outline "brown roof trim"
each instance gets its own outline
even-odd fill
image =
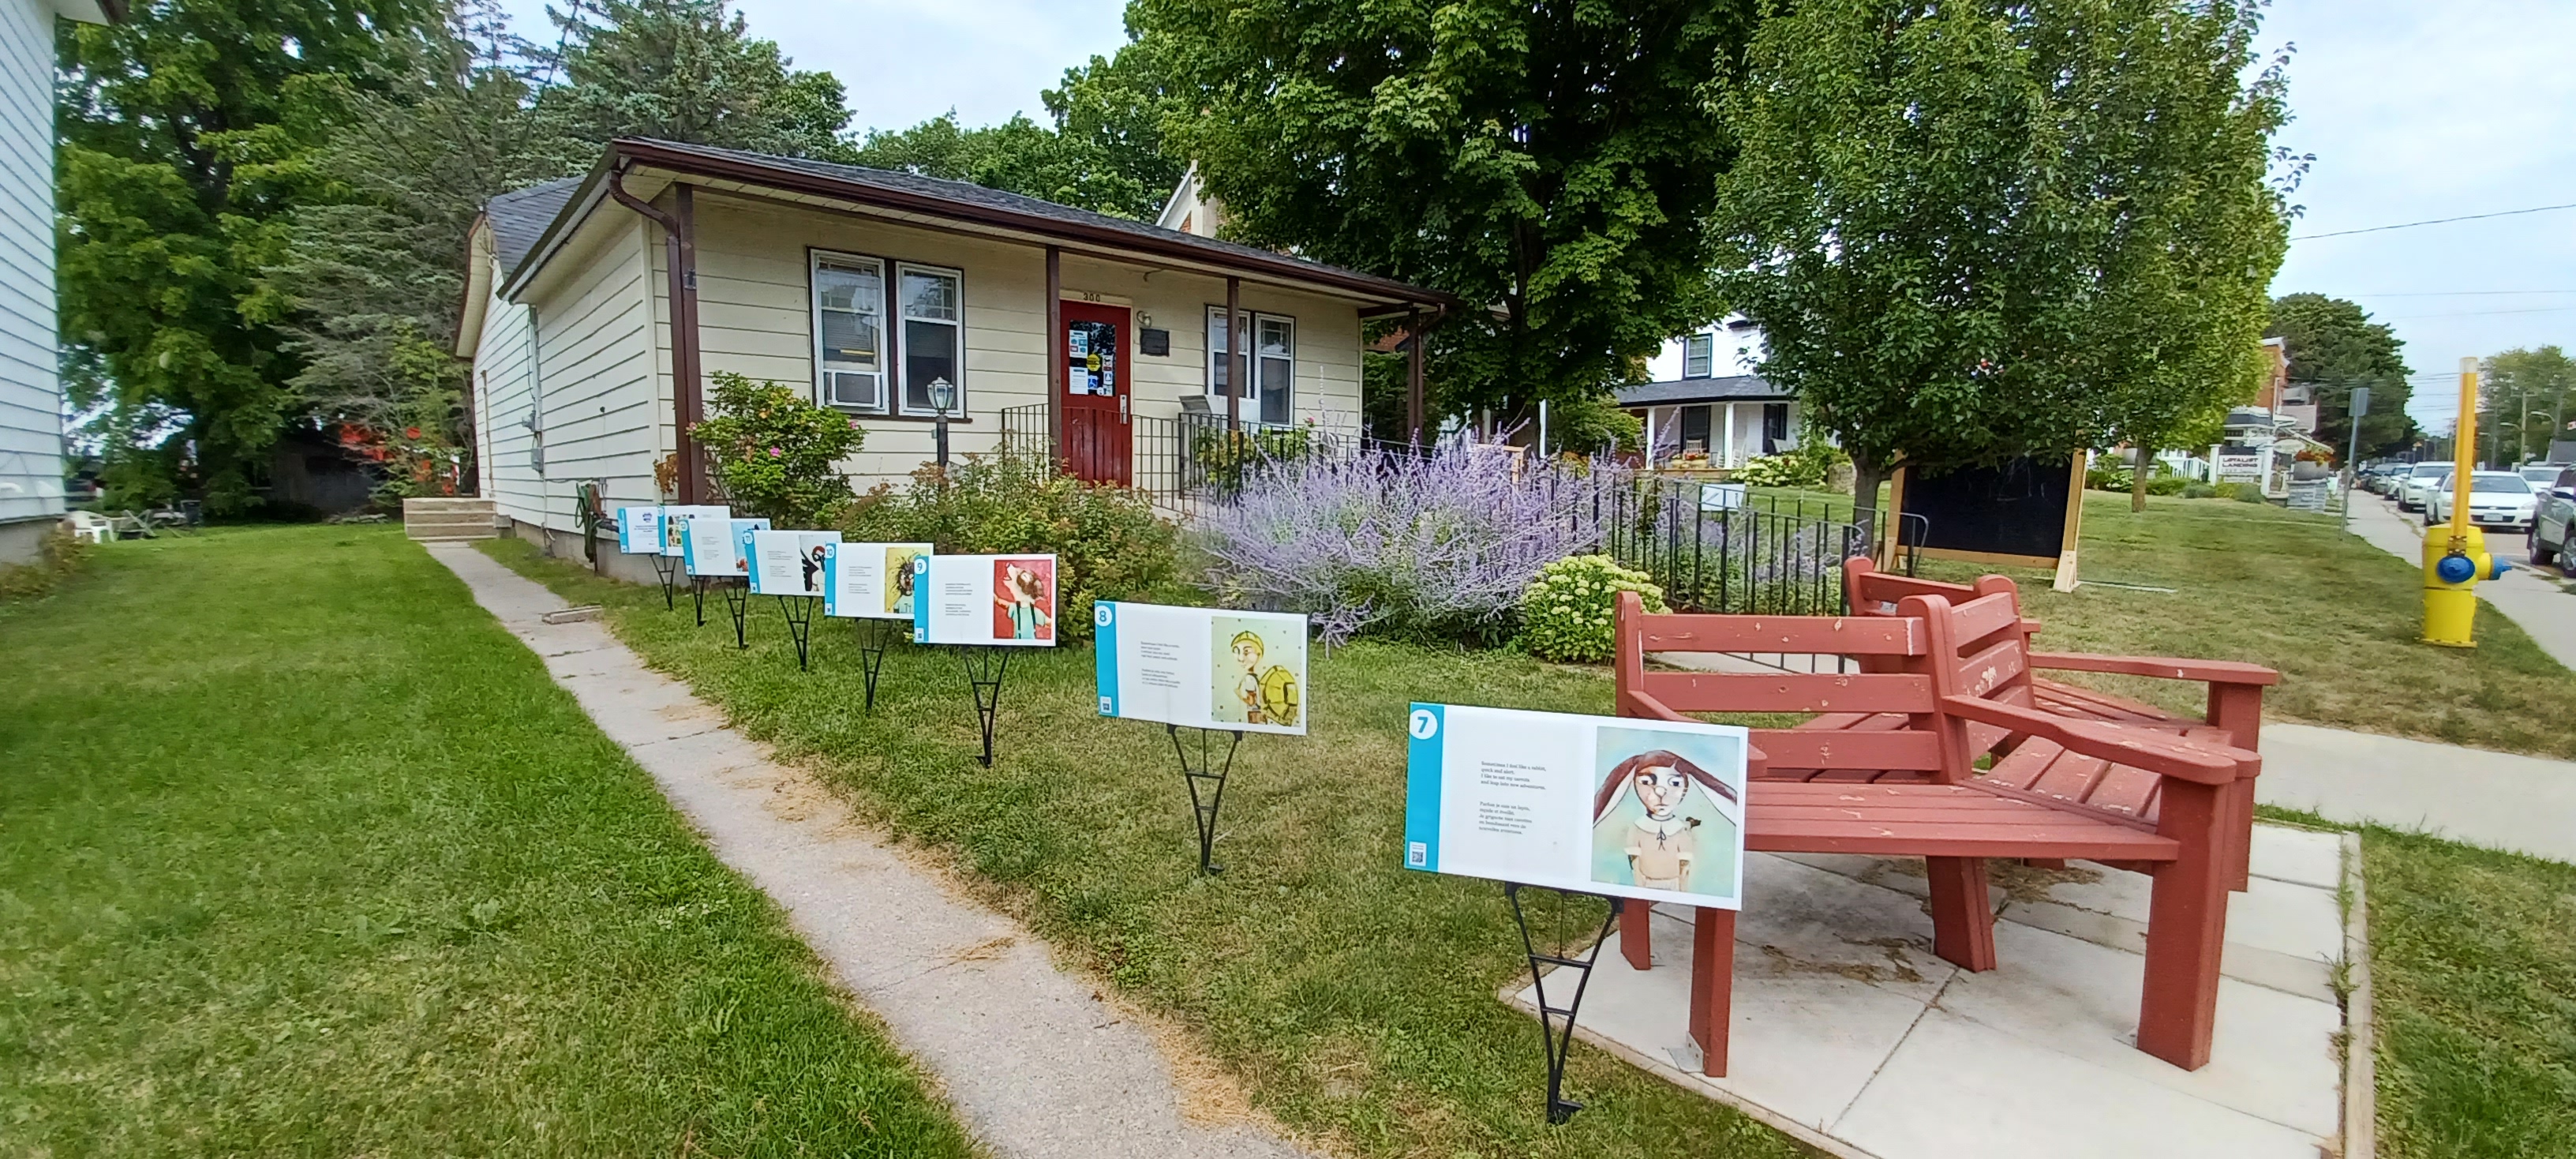
[[[541,237],[520,269],[509,271],[508,282],[515,291],[550,257],[558,238],[596,203],[595,184],[605,173],[638,165],[664,171],[846,201],[882,209],[1004,229],[1098,249],[1153,256],[1222,269],[1269,280],[1332,288],[1353,294],[1438,307],[1454,306],[1457,299],[1440,291],[1139,223],[1108,224],[1015,209],[1009,206],[839,178],[795,165],[767,163],[757,154],[702,149],[663,141],[622,138],[610,142],[604,162],[568,203],[566,212]]]

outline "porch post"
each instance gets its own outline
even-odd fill
[[[1229,275],[1226,280],[1226,338],[1227,342],[1226,365],[1227,388],[1226,409],[1227,427],[1230,434],[1239,430],[1241,398],[1247,385],[1245,371],[1248,362],[1241,357],[1246,343],[1239,306],[1239,278]]]
[[[1718,458],[1718,466],[1730,468],[1735,466],[1736,445],[1735,426],[1736,404],[1730,401],[1724,404],[1724,433],[1723,452]]]
[[[1408,316],[1408,380],[1407,409],[1408,439],[1411,444],[1421,444],[1426,417],[1425,367],[1423,314],[1416,310]]]
[[[1066,462],[1064,398],[1066,391],[1066,352],[1061,348],[1064,329],[1061,307],[1060,249],[1050,244],[1044,251],[1046,308],[1046,334],[1040,343],[1045,353],[1047,372],[1047,457],[1050,471],[1062,470]]]

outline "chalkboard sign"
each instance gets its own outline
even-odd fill
[[[2052,461],[2025,457],[1989,467],[1960,468],[1933,475],[1904,468],[1895,483],[1895,507],[1910,518],[1902,531],[1903,545],[1929,557],[2059,569],[2058,587],[2072,587],[2085,454]]]

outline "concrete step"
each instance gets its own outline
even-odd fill
[[[404,501],[404,521],[407,537],[423,541],[448,541],[494,538],[497,534],[495,501],[488,498],[459,497],[455,498],[412,498]]]

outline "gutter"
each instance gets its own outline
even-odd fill
[[[628,167],[620,163],[608,173],[606,191],[611,198],[659,226],[664,233],[672,346],[672,372],[674,385],[678,502],[683,505],[698,505],[703,490],[704,466],[691,433],[693,426],[704,418],[701,384],[697,291],[694,260],[693,187],[683,183],[673,184],[677,213],[667,213],[628,192],[622,183]]]

